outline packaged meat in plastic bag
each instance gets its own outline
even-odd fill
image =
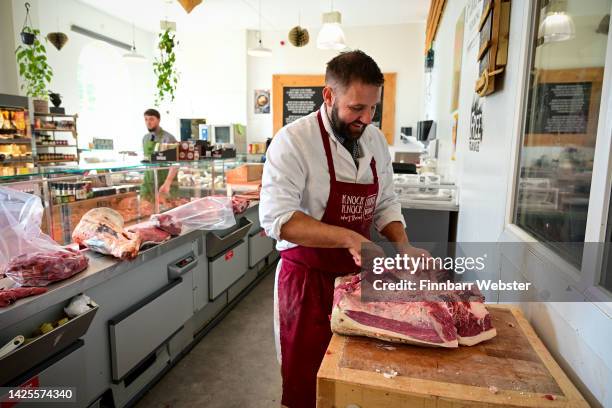
[[[235,225],[236,221],[234,215],[231,198],[222,196],[210,196],[197,199],[168,211],[164,212],[163,215],[168,215],[181,224],[186,229],[196,229],[217,230],[226,229]]]
[[[174,216],[165,212],[164,214],[155,214],[151,215],[150,219],[154,224],[158,228],[164,231],[173,236],[179,236],[182,230],[182,223]]]
[[[50,283],[68,278],[88,267],[88,258],[77,251],[67,249],[61,246],[41,231],[40,227],[42,219],[43,207],[40,199],[36,196],[0,186],[0,271],[17,283],[22,286],[45,286]]]

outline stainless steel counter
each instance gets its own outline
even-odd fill
[[[141,252],[133,261],[124,261],[87,250],[84,252],[89,259],[89,265],[87,269],[68,279],[48,285],[48,292],[37,296],[33,296],[21,299],[8,307],[0,308],[0,330],[15,324],[25,318],[66,300],[102,283],[129,271],[185,243],[195,239],[198,235],[202,235],[203,231],[190,231],[162,244]]]
[[[47,286],[48,292],[40,295],[24,298],[7,307],[0,308],[0,331],[26,318],[61,302],[65,301],[98,285],[121,275],[138,267],[143,264],[161,256],[184,244],[198,239],[206,234],[209,230],[194,230],[185,232],[169,241],[140,252],[134,260],[128,261],[123,261],[110,256],[103,255],[86,249],[83,253],[90,259],[88,268],[68,279]],[[236,217],[237,222],[244,214]],[[256,208],[256,205],[250,208]]]
[[[458,212],[460,206],[451,201],[437,201],[417,200],[413,200],[399,199],[400,202],[403,209],[415,209],[426,210],[439,211]]]

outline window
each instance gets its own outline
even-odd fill
[[[115,151],[128,150],[126,145],[128,133],[126,127],[130,122],[129,109],[131,105],[130,82],[127,68],[119,50],[103,42],[97,41],[88,44],[83,48],[79,57],[77,69],[77,78],[79,97],[79,116],[78,127],[80,148],[87,148],[94,138],[113,139]],[[140,140],[134,133],[133,140]],[[137,116],[138,121],[141,125],[141,117]]]
[[[609,24],[609,16],[612,0],[538,0],[536,7],[536,27],[531,47],[530,76],[526,94],[523,137],[520,152],[520,167],[515,206],[514,222],[577,267],[581,266],[583,245],[575,245],[584,242],[595,147]]]

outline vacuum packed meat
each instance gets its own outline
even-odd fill
[[[4,289],[0,290],[0,307],[4,307],[8,306],[13,303],[19,299],[35,295],[41,294],[47,292],[47,289],[43,287],[15,287],[17,288]]]
[[[163,243],[171,238],[171,235],[167,232],[157,227],[150,225],[144,225],[142,226],[134,226],[129,228],[129,231],[137,233],[140,237],[141,241],[141,247],[146,245]]]
[[[234,214],[240,214],[247,210],[249,206],[249,202],[247,199],[241,198],[235,196],[233,197],[232,198],[232,205]]]
[[[124,221],[119,213],[109,208],[102,207],[93,209],[87,212],[82,218],[72,233],[73,240],[80,245],[86,246],[91,249],[99,253],[112,255],[121,259],[131,259],[136,257],[140,247],[141,239],[138,234],[124,230]]]
[[[496,335],[496,330],[492,326],[490,316],[484,305],[484,298],[480,294],[467,291],[460,292],[456,291],[435,295],[438,301],[399,301],[361,302],[361,288],[359,276],[337,277],[331,320],[332,331],[339,334],[367,336],[389,341],[429,346],[453,348],[463,345],[470,346],[492,338]]]
[[[7,265],[5,271],[6,276],[10,278],[21,286],[45,286],[53,282],[66,279],[86,269],[88,265],[88,258],[77,251],[67,249],[55,251],[27,253],[12,258]]]
[[[172,215],[168,214],[154,214],[150,218],[155,224],[158,228],[168,233],[173,236],[177,236],[180,235],[182,228],[182,224],[177,218]]]

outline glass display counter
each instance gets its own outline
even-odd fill
[[[56,169],[36,175],[0,177],[0,185],[37,195],[41,198],[44,208],[42,230],[61,244],[71,243],[71,234],[83,215],[92,208],[109,207],[119,212],[127,225],[135,224],[149,218],[151,214],[163,212],[189,202],[193,199],[213,195],[226,195],[225,175],[227,170],[245,163],[246,157],[240,156],[236,158],[178,162],[148,163],[103,163],[68,169]]]

